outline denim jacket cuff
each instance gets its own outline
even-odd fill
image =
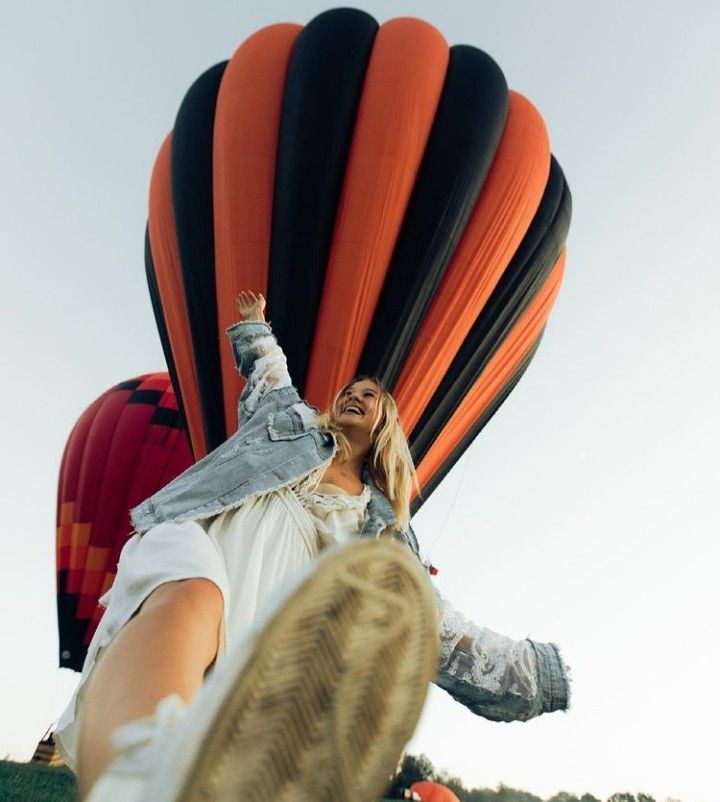
[[[271,325],[268,321],[243,320],[230,325],[226,329],[226,333],[232,340],[241,337],[244,339],[252,339],[272,332]]]
[[[570,689],[570,684],[568,675],[558,647],[552,643],[541,643],[529,640],[537,657],[538,673],[538,701],[541,707],[541,712],[552,712],[558,710],[565,710],[569,707]]]

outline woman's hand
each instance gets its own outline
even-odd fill
[[[245,291],[241,291],[238,295],[236,301],[238,310],[245,319],[249,320],[265,322],[264,310],[266,305],[266,301],[262,294]]]

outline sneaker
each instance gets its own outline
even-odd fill
[[[171,740],[186,712],[187,706],[178,694],[172,694],[159,701],[153,714],[124,724],[113,731],[111,741],[117,756],[94,784],[86,798],[86,802],[139,802],[150,778],[161,759],[163,751]]]
[[[362,540],[326,551],[290,586],[263,617],[263,625],[230,652],[202,686],[162,750],[147,750],[158,761],[150,777],[142,776],[142,802],[236,802],[374,802],[389,783],[404,747],[414,730],[437,667],[438,631],[435,605],[426,572],[405,547],[384,539]]]

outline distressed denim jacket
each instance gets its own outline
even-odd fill
[[[158,523],[204,519],[240,505],[250,498],[292,484],[318,468],[330,464],[337,447],[333,435],[317,427],[318,410],[301,399],[288,374],[287,363],[268,323],[245,320],[227,328],[238,371],[248,380],[238,402],[239,429],[221,445],[131,511],[132,524],[140,535]],[[474,712],[486,718],[501,721],[527,720],[545,712],[567,708],[569,695],[568,676],[556,645],[507,638],[467,620],[434,587],[440,620],[440,664],[435,682]],[[419,557],[418,542],[411,528],[400,530],[391,504],[365,471],[363,478],[371,492],[360,535],[374,537],[389,533],[402,541]]]

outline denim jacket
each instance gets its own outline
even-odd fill
[[[228,328],[228,333],[238,369],[247,382],[238,404],[239,429],[221,445],[132,510],[131,517],[135,531],[142,533],[158,523],[166,521],[180,522],[210,517],[241,504],[249,498],[293,483],[313,470],[331,462],[337,447],[333,435],[317,427],[318,409],[304,402],[290,381],[284,356],[277,345],[269,324],[252,321],[244,321]],[[394,533],[418,555],[418,544],[412,529],[399,531],[394,510],[386,497],[374,484],[366,470],[362,480],[369,486],[371,494],[361,535],[375,537],[385,530]]]
[[[238,403],[238,430],[214,450],[131,511],[132,524],[140,535],[156,524],[208,518],[235,507],[252,497],[292,484],[321,466],[329,465],[338,447],[332,434],[318,428],[318,410],[301,399],[288,374],[286,360],[267,322],[243,321],[227,328],[238,371],[247,379]],[[440,629],[440,664],[435,682],[474,712],[495,721],[526,720],[542,713],[567,708],[569,692],[567,675],[556,645],[528,640],[516,641],[470,622],[433,588],[438,606]],[[360,535],[372,537],[390,533],[401,540],[419,557],[418,543],[411,527],[400,531],[392,505],[364,471],[363,480],[371,492]]]

